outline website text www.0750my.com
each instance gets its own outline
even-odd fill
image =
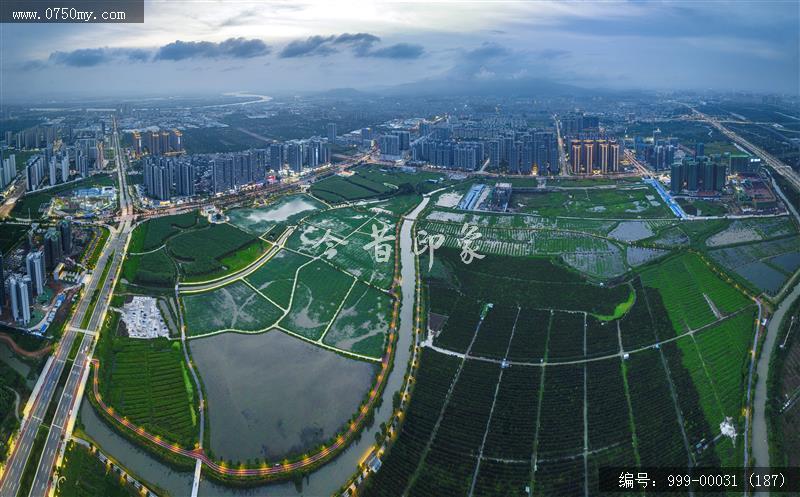
[[[126,11],[105,11],[99,12],[79,10],[75,8],[63,7],[58,8],[46,8],[42,10],[24,11],[12,11],[12,19],[19,21],[41,21],[39,20],[52,21],[80,22],[105,21],[122,21],[126,20]]]

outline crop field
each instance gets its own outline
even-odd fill
[[[324,205],[312,197],[305,195],[293,195],[283,197],[272,203],[263,207],[233,209],[225,213],[229,218],[230,224],[255,235],[261,235],[280,224],[287,225],[296,224],[299,220],[315,211],[324,207]]]
[[[336,203],[390,195],[402,188],[406,191],[418,191],[425,192],[434,189],[437,181],[444,176],[439,174],[419,171],[406,172],[397,168],[369,166],[363,166],[352,170],[355,174],[348,176],[334,175],[313,184],[310,190],[313,195],[328,202]]]
[[[728,270],[734,272],[759,290],[775,296],[787,281],[800,267],[800,236],[796,235],[768,241],[763,241],[712,250],[709,253],[714,260]]]
[[[272,256],[268,262],[246,277],[245,280],[263,294],[277,304],[285,308],[289,305],[297,269],[310,261],[310,257],[287,250],[280,250],[276,255]]]
[[[161,248],[154,251],[141,255],[128,255],[125,260],[122,271],[122,277],[129,283],[145,286],[168,287],[173,286],[177,276],[177,269],[172,259],[166,254],[166,248]]]
[[[188,231],[172,238],[166,243],[170,254],[178,263],[182,278],[189,281],[210,279],[242,268],[259,257],[268,247],[267,243],[229,224],[214,224],[207,228]]]
[[[797,234],[797,229],[790,217],[785,217],[746,219],[739,219],[732,221],[730,225],[725,229],[718,232],[706,240],[706,245],[710,247],[716,247],[740,243],[764,240],[783,237]]]
[[[521,193],[513,194],[509,206],[519,212],[536,214],[548,217],[570,216],[581,217],[634,219],[639,218],[669,218],[674,217],[655,191],[648,187],[621,187],[605,190],[578,189],[567,191],[554,191],[543,193]]]
[[[187,332],[190,337],[224,330],[257,331],[264,331],[275,324],[282,315],[282,310],[262,296],[241,280],[209,292],[190,294],[184,294],[182,298],[185,310]]]
[[[337,175],[335,175],[318,182],[313,185],[310,191],[315,196],[327,202],[336,203],[358,200],[374,197],[386,194],[390,191],[389,187],[366,180],[360,181]]]
[[[655,267],[649,269],[642,274],[642,279],[645,286],[657,288],[664,298],[667,311],[677,333],[707,325],[716,319],[715,314],[729,314],[750,304],[749,300],[737,290],[723,281],[708,268],[699,257],[689,254],[674,257]]]
[[[391,315],[392,297],[361,282],[357,282],[344,301],[341,309],[323,338],[323,342],[341,350],[346,350],[377,358],[381,358],[385,345],[385,341],[389,328],[389,316]]]
[[[101,393],[105,402],[132,422],[142,426],[152,433],[160,435],[185,447],[192,447],[197,437],[196,398],[186,368],[179,342],[170,342],[164,338],[144,340],[114,337],[106,332],[98,345],[98,354],[101,360],[99,373]]]
[[[611,465],[673,466],[700,465],[741,465],[744,391],[757,311],[751,300],[716,273],[699,255],[687,252],[662,259],[668,251],[654,249],[646,269],[612,288],[591,285],[578,274],[543,258],[493,255],[465,266],[454,248],[444,247],[436,252],[433,268],[427,272],[427,257],[420,257],[427,308],[443,319],[443,327],[432,339],[432,348],[423,347],[419,373],[407,413],[409,419],[429,419],[426,430],[419,430],[414,421],[402,426],[396,443],[383,458],[381,468],[365,495],[468,495],[517,495],[598,495],[599,468]],[[444,361],[461,363],[451,390],[444,386],[450,375],[433,379],[431,371],[443,367]],[[722,434],[721,422],[729,422],[737,434],[735,440]],[[438,390],[439,399],[424,398],[418,403],[417,392]],[[668,223],[651,227],[652,234],[671,228]],[[449,219],[428,220],[427,226],[451,223]],[[615,301],[614,309],[593,303]]]
[[[314,261],[300,269],[293,293],[293,297],[287,315],[281,320],[280,325],[289,330],[312,340],[317,340],[323,335],[331,320],[335,317],[340,305],[356,282],[354,278],[320,261]]]
[[[184,281],[202,281],[212,279],[243,268],[261,256],[269,246],[267,242],[230,224],[211,224],[197,212],[183,214],[152,219],[137,226],[133,231],[123,271],[127,281],[144,286],[172,286],[176,278]]]
[[[579,274],[544,258],[495,256],[473,261],[468,266],[462,262],[458,250],[440,247],[435,253],[433,270],[425,275],[427,258],[421,257],[421,269],[428,280],[445,287],[450,287],[458,294],[477,300],[507,304],[514,303],[521,306],[535,306],[539,308],[585,311],[603,315],[613,315],[618,304],[629,299],[630,289],[627,285],[602,286],[589,283]]]
[[[144,223],[138,225],[132,233],[129,248],[129,252],[138,252],[149,251],[157,248],[164,244],[169,238],[183,231],[195,227],[202,227],[208,225],[207,221],[196,212],[191,212],[182,214],[151,219]]]

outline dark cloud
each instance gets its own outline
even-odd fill
[[[322,36],[318,35],[309,37],[303,40],[295,40],[286,45],[278,56],[282,58],[289,58],[311,56],[326,56],[338,53],[340,48],[351,50],[356,57],[371,57],[401,59],[412,59],[419,58],[424,52],[423,47],[415,44],[401,43],[384,47],[375,47],[381,40],[377,35],[363,33],[345,33],[338,35]]]
[[[53,63],[61,65],[76,67],[90,67],[118,60],[123,60],[133,62],[143,62],[149,60],[149,52],[142,49],[114,48],[99,48],[79,49],[67,52],[58,51],[51,53],[48,60]]]
[[[154,60],[163,60],[178,61],[193,58],[250,58],[270,54],[271,48],[260,39],[247,39],[240,37],[238,38],[231,38],[219,43],[203,41],[191,41],[187,42],[179,40],[160,47],[155,55]]]
[[[396,59],[416,59],[422,56],[424,52],[424,48],[420,45],[404,43],[400,43],[369,51],[363,56]]]
[[[505,56],[510,55],[510,50],[504,46],[491,42],[484,42],[481,46],[475,49],[465,52],[463,58],[467,60],[480,62]]]
[[[329,55],[336,52],[336,50],[327,45],[336,38],[333,36],[320,36],[316,35],[303,40],[295,40],[286,45],[278,55],[282,58],[291,58],[315,55]]]
[[[344,33],[334,38],[333,43],[339,45],[349,45],[357,56],[366,56],[370,51],[373,45],[380,42],[380,37],[367,33],[358,33],[352,34],[348,33]]]

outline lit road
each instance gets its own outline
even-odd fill
[[[101,254],[91,280],[66,331],[59,350],[64,359],[56,369],[46,376],[42,392],[50,392],[46,397],[40,394],[36,397],[37,406],[41,404],[40,410],[46,412],[59,379],[67,356],[75,339],[82,334],[82,340],[60,396],[44,447],[38,462],[36,472],[29,496],[42,497],[48,494],[52,480],[51,476],[57,459],[62,452],[82,396],[84,384],[88,376],[96,333],[102,325],[118,271],[124,259],[125,247],[131,229],[132,211],[116,125],[112,137],[120,188],[119,194],[121,221],[119,229],[112,229],[109,239]],[[33,416],[20,434],[20,447],[28,447],[18,453],[17,466],[10,466],[0,488],[0,497],[16,495],[25,463],[30,457],[31,444],[23,445],[23,437],[33,440],[41,424],[42,415],[38,421]],[[85,332],[79,330],[88,312],[90,317]],[[109,263],[107,278],[100,281]]]

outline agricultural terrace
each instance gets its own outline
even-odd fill
[[[184,360],[180,342],[163,338],[148,340],[127,338],[118,334],[119,315],[115,313],[109,316],[110,327],[101,333],[96,352],[100,365],[98,376],[100,393],[105,403],[132,423],[143,427],[149,432],[187,448],[193,448],[199,433],[197,414],[197,397]]]
[[[122,272],[122,277],[125,283],[149,287],[172,287],[176,280],[190,282],[212,280],[244,268],[263,255],[270,246],[268,242],[231,224],[212,224],[195,212],[152,219],[137,226],[132,233],[128,252]]]
[[[456,248],[439,248],[431,272],[427,271],[427,256],[420,256],[429,329],[412,385],[413,391],[397,440],[391,445],[380,470],[367,481],[363,496],[407,495],[412,496],[444,495],[515,496],[536,496],[596,494],[599,467],[619,465],[666,466],[741,466],[744,392],[757,312],[755,304],[729,282],[722,280],[700,255],[684,251],[647,264],[623,281],[605,285],[591,284],[584,276],[552,258],[494,255],[464,265]]]
[[[443,178],[443,174],[413,170],[407,170],[396,168],[367,165],[349,170],[353,174],[343,175],[334,175],[317,182],[310,189],[311,194],[318,198],[330,203],[337,203],[354,201],[377,197],[386,197],[399,193],[425,193],[436,188],[439,181]]]
[[[302,217],[283,245],[261,265],[220,286],[198,292],[184,287],[182,297],[188,336],[195,338],[226,332],[261,333],[274,328],[327,349],[358,359],[376,361],[383,356],[394,301],[389,291],[393,283],[395,251],[394,240],[389,240],[382,255],[369,245],[373,239],[373,229],[394,237],[398,217],[379,204],[314,210]]]

